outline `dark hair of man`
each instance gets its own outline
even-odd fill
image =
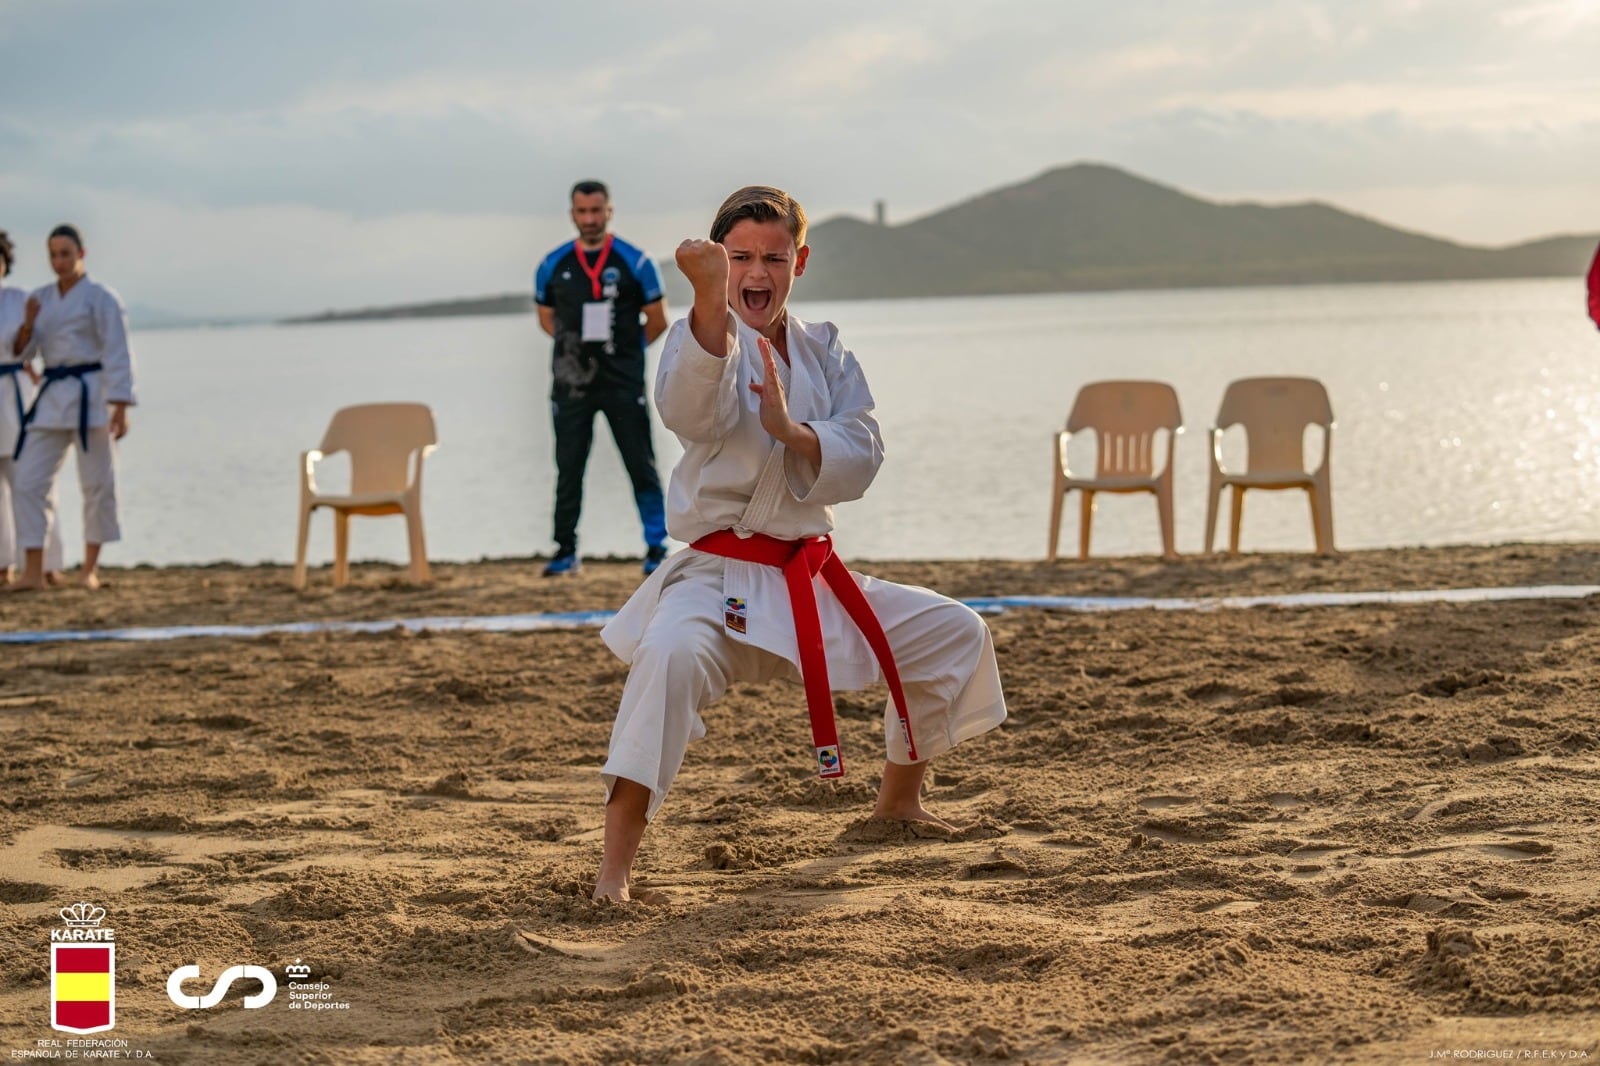
[[[721,243],[738,222],[746,219],[758,222],[780,221],[785,225],[793,237],[797,248],[805,246],[807,220],[803,208],[787,192],[770,186],[747,186],[730,195],[719,208],[710,231],[710,240]]]
[[[0,230],[0,259],[4,260],[6,273],[10,274],[14,266],[14,246],[5,230]]]
[[[72,240],[79,251],[83,250],[83,242],[79,230],[71,224],[60,224],[49,233],[49,239],[53,240],[58,237],[64,237]]]
[[[604,195],[609,202],[609,191],[607,186],[598,180],[586,179],[573,184],[569,200],[579,195],[589,195],[597,193]]]

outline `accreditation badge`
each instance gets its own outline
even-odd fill
[[[608,300],[583,303],[581,325],[581,341],[586,342],[610,342],[612,338],[613,302]]]

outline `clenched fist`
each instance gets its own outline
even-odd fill
[[[729,262],[726,250],[721,244],[709,240],[690,238],[683,241],[678,247],[675,254],[677,265],[694,289],[698,297],[702,294],[725,302],[729,272]]]

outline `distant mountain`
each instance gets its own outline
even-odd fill
[[[796,285],[795,296],[807,300],[914,297],[1125,289],[1531,277],[1582,277],[1600,235],[1554,237],[1500,248],[1471,246],[1409,232],[1318,202],[1277,206],[1214,203],[1107,165],[1083,163],[1050,170],[1026,182],[992,191],[910,222],[889,227],[850,217],[833,217],[810,228],[811,269]],[[527,296],[506,296],[354,312],[330,312],[304,321],[528,310]],[[683,306],[691,292],[670,258],[661,264],[669,302]]]
[[[1079,164],[1051,170],[1023,184],[999,189],[899,226],[882,226],[850,217],[831,218],[810,229],[811,269],[796,285],[796,295],[807,300],[1052,292],[1090,290],[1555,276],[1582,276],[1599,236],[1558,237],[1501,248],[1474,247],[1401,230],[1320,202],[1277,206],[1213,203],[1110,166]],[[673,273],[679,300],[688,297],[687,284]]]

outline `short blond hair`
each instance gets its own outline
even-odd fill
[[[752,185],[739,189],[728,197],[718,210],[711,227],[710,240],[721,243],[738,222],[746,219],[758,222],[780,221],[786,224],[798,249],[805,245],[807,222],[805,212],[799,203],[785,191],[772,186]]]

